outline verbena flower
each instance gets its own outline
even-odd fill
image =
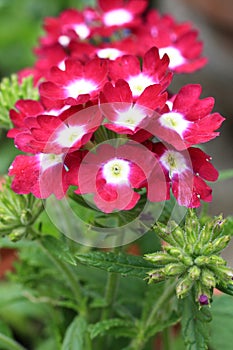
[[[112,2],[98,1],[96,9],[87,8],[81,12],[73,9],[64,11],[58,18],[47,18],[45,22],[45,34],[36,50],[38,59],[33,68],[19,74],[19,80],[24,74],[33,73],[36,85],[41,77],[38,101],[20,99],[9,113],[14,126],[7,134],[13,139],[17,148],[27,154],[16,157],[9,170],[9,175],[13,176],[12,189],[19,194],[33,193],[38,198],[46,198],[53,194],[59,199],[65,196],[69,187],[73,185],[78,186],[76,194],[92,194],[97,207],[105,212],[111,212],[115,210],[130,210],[139,202],[141,190],[150,202],[169,200],[171,190],[179,204],[188,207],[197,207],[201,205],[201,200],[208,202],[212,200],[212,191],[206,181],[215,181],[219,174],[211,164],[209,156],[199,149],[192,147],[215,138],[224,118],[217,113],[212,113],[214,102],[213,98],[200,99],[201,86],[192,84],[184,86],[178,93],[172,96],[168,90],[174,72],[191,72],[203,66],[206,60],[201,57],[202,45],[197,38],[197,33],[189,23],[178,23],[170,16],[160,16],[156,11],[149,11],[148,16],[143,16],[147,1],[131,1],[116,0]],[[109,142],[111,138],[120,139],[116,147]],[[138,148],[129,146],[129,142],[136,143]],[[128,148],[129,153],[122,154]]]

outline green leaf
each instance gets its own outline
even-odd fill
[[[224,181],[229,179],[233,179],[233,169],[228,169],[224,170],[220,171],[220,172],[219,176],[218,181]]]
[[[137,333],[137,329],[132,321],[125,320],[118,318],[113,318],[115,319],[110,319],[101,321],[93,325],[89,325],[90,336],[92,340],[98,336],[103,336],[107,334],[111,334],[115,336],[116,337],[135,337]]]
[[[222,349],[227,350],[231,350],[232,348],[233,321],[233,310],[232,297],[224,295],[220,296],[214,297],[214,301],[211,309],[212,309],[213,320],[210,325],[211,337],[210,341],[211,349],[216,350]]]
[[[43,236],[40,240],[41,244],[52,254],[58,258],[63,260],[68,263],[74,265],[76,265],[76,262],[74,258],[70,252],[69,253],[69,248],[65,241],[63,240],[58,239],[52,236],[46,235],[47,236]]]
[[[125,276],[132,276],[140,278],[145,278],[148,272],[155,268],[154,265],[146,261],[141,257],[122,253],[116,254],[112,252],[92,252],[85,254],[80,254],[76,255],[76,259],[82,264],[95,267],[111,272],[119,273]]]
[[[10,78],[5,78],[1,81],[0,86],[0,127],[2,128],[9,129],[13,126],[9,117],[9,110],[14,108],[15,102],[20,99],[38,99],[38,89],[33,86],[33,77],[28,77],[23,79],[22,83],[18,83],[18,77],[12,74]]]
[[[199,311],[198,305],[195,301],[193,296],[190,292],[190,295],[185,298],[181,301],[182,313],[182,319],[181,321],[183,338],[186,346],[186,350],[203,350],[208,349],[207,345],[209,340],[209,326],[208,324],[211,320],[211,314],[208,306],[202,307]]]
[[[5,350],[27,350],[23,347],[18,343],[12,339],[2,333],[0,333],[0,346]]]
[[[76,350],[81,349],[79,350],[85,349],[85,341],[87,329],[87,324],[85,319],[81,316],[77,316],[70,325],[66,331],[64,339],[62,345],[62,349],[60,350]]]

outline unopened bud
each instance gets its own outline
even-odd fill
[[[18,227],[20,228],[16,228],[8,235],[10,236],[8,236],[11,241],[15,242],[19,240],[26,234],[26,230],[25,227]]]
[[[199,277],[201,273],[200,267],[199,269],[196,265],[192,266],[188,271],[188,276],[189,276],[191,280],[197,280]]]
[[[157,282],[164,280],[165,278],[164,272],[163,269],[159,269],[149,272],[149,283],[154,282],[152,281]]]
[[[193,281],[187,276],[177,282],[176,291],[176,293],[178,298],[183,298],[187,296],[193,285]]]
[[[208,305],[209,303],[209,299],[207,295],[203,294],[201,294],[198,299],[199,302],[201,306]]]
[[[172,263],[170,264],[165,266],[164,269],[164,274],[167,276],[174,276],[182,274],[186,269],[186,267],[182,264],[176,263],[178,264]]]
[[[157,223],[155,227],[154,226],[154,230],[158,235],[161,239],[168,243],[172,245],[174,245],[175,242],[168,227],[160,223]]]
[[[212,255],[208,257],[208,260],[207,264],[213,264],[215,266],[226,266],[227,262],[221,257],[217,255]]]
[[[216,284],[216,281],[214,275],[211,271],[207,269],[203,269],[202,271],[201,278],[201,283],[208,288],[214,288]]]
[[[165,265],[169,263],[176,262],[178,261],[178,259],[167,254],[167,253],[157,252],[159,253],[147,254],[145,255],[145,259],[153,263],[156,263],[161,265]]]
[[[172,233],[171,233],[174,240],[182,249],[185,245],[185,234],[183,230],[178,226],[174,229],[173,229]]]
[[[184,254],[182,250],[176,247],[166,246],[164,246],[164,251],[165,249],[167,253],[173,257],[178,258],[178,259],[182,258],[183,254]]]
[[[207,244],[203,249],[201,253],[205,255],[214,254],[221,252],[228,244],[231,238],[229,235],[215,239],[212,243]]]
[[[223,219],[222,215],[220,215],[215,221],[213,226],[212,233],[212,240],[216,239],[222,232],[224,227],[224,225],[226,221],[226,219]]]
[[[185,225],[186,238],[187,242],[193,245],[197,242],[200,228],[200,226],[198,218],[194,210],[189,210],[189,211],[186,218]]]

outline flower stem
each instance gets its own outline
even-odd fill
[[[151,310],[145,323],[144,324],[141,320],[138,334],[136,338],[132,340],[132,341],[129,348],[131,350],[143,350],[144,347],[148,340],[148,338],[146,335],[149,328],[155,321],[155,319],[156,315],[170,299],[174,294],[175,288],[175,286],[177,282],[176,281],[172,283],[169,283],[165,289],[164,288],[164,293],[160,296],[154,306]],[[171,349],[170,348],[170,344],[168,348],[164,347],[165,350]]]
[[[171,350],[171,339],[170,328],[165,328],[162,333],[163,346],[163,350]]]

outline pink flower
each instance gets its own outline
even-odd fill
[[[74,9],[67,9],[60,14],[58,18],[49,17],[45,18],[44,29],[47,35],[40,39],[40,43],[44,46],[52,46],[58,43],[63,47],[67,47],[72,39],[77,39],[84,40],[91,36],[91,30],[89,17],[91,12],[86,10],[87,11],[80,12]],[[97,14],[94,15],[94,11],[92,10],[94,17],[93,19],[96,18]]]
[[[66,180],[66,170],[64,166],[63,155],[45,154],[37,154],[33,156],[19,155],[18,154],[9,169],[8,175],[14,177],[12,183],[12,188],[16,193],[21,194],[27,194],[32,193],[35,197],[40,198],[46,198],[53,194],[59,199],[63,198],[68,188],[68,184]]]
[[[130,1],[122,0],[114,0],[112,1],[98,0],[98,4],[103,13],[102,14],[102,18],[103,24],[108,27],[117,26],[135,25],[140,24],[139,17],[146,8],[148,4],[148,0],[128,0]]]
[[[83,105],[78,105],[69,108],[58,116],[48,115],[39,115],[36,117],[27,118],[25,122],[28,126],[28,130],[17,135],[15,139],[15,143],[19,149],[33,153],[37,152],[56,154],[61,154],[74,151],[79,149],[89,141],[95,131],[100,125],[102,121],[102,117],[100,112],[98,106],[95,106],[87,108],[83,107]]]
[[[214,131],[220,127],[224,119],[219,113],[211,113],[214,105],[214,99],[211,97],[205,98],[201,100],[199,99],[202,89],[200,85],[195,85],[191,84],[183,87],[181,89],[167,104],[159,113],[159,117],[152,122],[149,126],[149,128],[152,134],[167,142],[179,150],[185,149],[193,145],[206,142],[214,138],[219,135],[219,132]]]
[[[149,122],[151,116],[153,115],[155,110],[163,107],[167,99],[167,93],[160,94],[161,90],[161,86],[157,84],[146,87],[146,88],[134,102],[133,95],[128,83],[123,80],[119,80],[115,83],[115,87],[110,83],[106,83],[100,96],[101,109],[104,115],[111,123],[108,122],[104,123],[105,127],[121,134],[134,134],[141,129],[145,129]]]
[[[120,79],[124,79],[129,85],[133,95],[135,98],[139,96],[144,91],[146,87],[156,84],[161,84],[162,90],[168,87],[171,81],[171,74],[167,72],[169,61],[167,54],[161,60],[157,48],[154,47],[144,54],[142,69],[141,66],[140,61],[136,56],[130,55],[126,55],[119,58],[109,64],[110,74],[109,72],[110,78],[114,81]]]
[[[65,67],[64,71],[54,66],[51,70],[50,81],[45,82],[40,85],[39,90],[42,98],[46,98],[52,101],[58,102],[62,105],[66,104],[75,105],[86,102],[90,99],[92,100],[97,99],[100,90],[107,81],[107,63],[99,58],[95,58],[84,64],[78,60],[72,59],[67,59],[65,62]]]
[[[83,160],[78,173],[78,189],[75,193],[82,194],[93,194],[96,206],[105,213],[109,213],[115,210],[130,210],[136,205],[140,197],[139,193],[134,191],[146,185],[146,181],[155,163],[155,159],[152,154],[143,146],[130,142],[117,147],[107,144],[102,144],[93,152],[89,152]]]
[[[152,46],[156,46],[159,50],[160,58],[166,53],[170,58],[169,67],[172,71],[179,73],[191,73],[203,67],[206,63],[207,59],[201,56],[203,46],[202,42],[198,40],[198,30],[192,29],[190,23],[176,23],[172,17],[167,15],[160,17],[156,11],[150,11],[144,25],[139,27],[136,32],[138,39],[145,51]]]
[[[150,144],[149,147],[154,153],[162,168],[165,174],[167,181],[170,185],[173,193],[179,205],[185,206],[191,208],[199,207],[201,205],[200,200],[208,202],[212,201],[212,189],[207,185],[205,181],[216,181],[218,177],[218,173],[217,171],[210,162],[211,157],[198,148],[191,147],[185,151],[180,152],[168,146],[166,146],[161,143],[157,143],[155,144]],[[156,183],[156,174],[152,173],[150,180],[150,183]],[[153,201],[153,190],[148,198]]]

